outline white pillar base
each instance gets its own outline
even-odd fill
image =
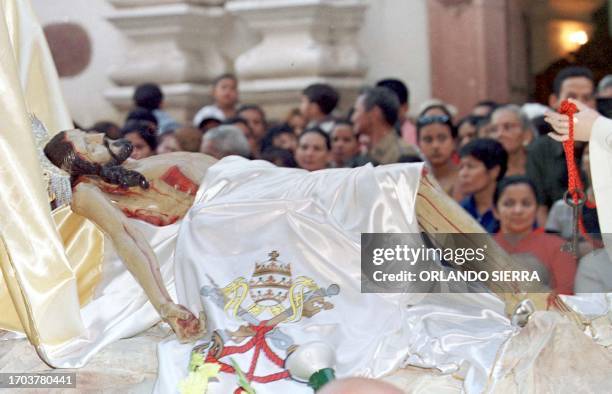
[[[290,109],[299,105],[301,91],[310,84],[318,82],[328,83],[338,89],[341,95],[340,109],[347,109],[352,105],[359,89],[363,85],[367,66],[356,42],[358,30],[362,26],[366,3],[361,0],[234,0],[227,3],[226,8],[230,13],[246,23],[249,29],[262,38],[259,43],[240,55],[235,62],[235,69],[240,81],[241,102],[258,104],[264,107],[270,118],[282,119]]]

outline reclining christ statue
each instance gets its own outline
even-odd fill
[[[408,364],[451,372],[465,363],[470,366],[463,385],[477,392],[483,390],[497,359],[523,355],[522,347],[502,347],[516,330],[507,317],[513,315],[523,325],[532,310],[524,307],[526,297],[540,310],[555,307],[582,328],[583,320],[557,296],[544,293],[523,293],[503,282],[485,282],[493,294],[427,294],[363,294],[359,288],[359,233],[426,233],[433,243],[441,247],[456,247],[457,238],[445,234],[465,234],[460,246],[488,248],[486,260],[465,269],[494,270],[516,270],[518,262],[510,258],[490,237],[472,239],[469,234],[485,232],[477,223],[448,197],[420,163],[307,172],[302,170],[278,168],[269,163],[230,156],[218,161],[202,154],[178,152],[135,161],[128,160],[132,147],[126,140],[107,140],[104,136],[71,129],[55,135],[44,148],[45,157],[70,175],[72,188],[71,209],[98,225],[111,241],[115,252],[143,289],[159,316],[173,328],[179,343],[198,342],[192,350],[206,362],[220,365],[221,373],[214,392],[230,392],[235,389],[236,363],[259,392],[308,392],[308,387],[291,378],[285,364],[293,349],[314,340],[328,340],[338,356],[337,376],[361,375],[378,378],[392,374]],[[191,348],[174,341],[159,344],[157,392],[176,392],[178,380],[187,373],[186,364]],[[162,235],[164,228],[178,229],[173,254],[160,257],[155,241],[139,231],[153,229]],[[116,324],[112,310],[89,314],[94,335],[105,335],[105,324]],[[172,269],[178,301],[172,299],[160,272],[160,264]],[[63,366],[81,365],[84,348],[56,363]],[[131,335],[148,327],[123,314],[131,326]],[[529,326],[544,335],[558,323],[536,324]],[[132,293],[114,299],[131,304]],[[124,310],[123,306],[105,303],[102,308]],[[601,354],[594,343],[590,348],[598,358]]]
[[[206,332],[206,318],[203,312],[197,317],[184,307],[173,302],[167,291],[161,278],[157,258],[145,238],[130,223],[126,218],[135,218],[157,226],[165,226],[183,218],[192,205],[201,180],[216,160],[203,154],[180,152],[157,156],[137,161],[127,160],[133,148],[127,140],[109,140],[102,134],[87,133],[79,130],[68,130],[55,135],[46,145],[44,151],[49,160],[55,165],[70,174],[73,191],[71,206],[72,210],[96,223],[111,239],[118,255],[142,287],[161,318],[171,326],[180,341],[189,342],[202,337]],[[423,171],[416,196],[415,208],[419,227],[435,239],[437,233],[483,233],[482,229],[441,190],[433,178]],[[517,265],[491,240],[488,245],[489,249],[488,269],[500,269]],[[500,284],[489,283],[491,290],[507,299],[507,312],[512,312],[520,298],[510,288],[503,288]],[[543,308],[545,297],[541,295],[533,295],[537,305]],[[443,244],[445,239],[437,239]]]
[[[74,212],[89,219],[100,227],[111,239],[118,255],[141,285],[150,301],[164,321],[168,323],[181,341],[193,341],[205,333],[205,314],[197,318],[185,308],[173,303],[161,278],[157,258],[146,240],[126,219],[130,216],[158,226],[169,225],[182,218],[190,207],[198,187],[197,181],[202,179],[207,169],[215,160],[202,154],[183,153],[152,157],[145,160],[131,161],[122,165],[132,152],[132,145],[126,140],[109,141],[101,134],[86,133],[79,130],[71,130],[56,134],[45,147],[45,154],[53,164],[70,174],[73,188],[71,207]]]

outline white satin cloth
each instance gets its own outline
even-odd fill
[[[223,306],[200,294],[202,286],[222,288],[238,278],[250,279],[256,262],[265,262],[273,249],[279,252],[279,262],[291,263],[292,277],[305,276],[313,280],[320,289],[336,283],[340,288],[339,294],[325,299],[334,306],[311,317],[279,324],[278,329],[297,345],[313,341],[325,341],[335,349],[337,377],[358,375],[376,377],[387,375],[408,364],[458,373],[465,378],[464,387],[467,392],[481,392],[486,385],[500,347],[515,331],[505,316],[503,303],[491,294],[361,294],[360,289],[360,232],[418,232],[414,206],[422,165],[409,164],[326,170],[310,173],[302,170],[280,169],[265,162],[228,157],[210,168],[202,184],[194,205],[181,224],[178,237],[175,270],[178,301],[195,312],[204,308],[209,318],[209,330],[236,331],[246,321],[223,310]],[[159,374],[155,391],[159,393],[177,392],[179,380],[185,377],[192,345],[181,345],[173,339],[159,345]],[[312,393],[305,384],[286,379],[266,384],[252,383],[256,393]],[[219,380],[209,384],[209,393],[231,393],[237,386],[234,374],[221,373]],[[280,371],[261,354],[254,375],[263,375]],[[232,356],[245,373],[250,367],[253,350]],[[287,352],[268,341],[279,357],[284,358]],[[225,346],[244,344],[247,340],[236,342],[226,337]],[[247,307],[254,304],[248,295],[241,305]]]
[[[606,250],[612,260],[612,206],[610,202],[612,199],[612,178],[610,175],[612,171],[612,119],[599,116],[593,125],[589,143],[590,167],[594,193],[597,204],[597,212],[601,231]]]

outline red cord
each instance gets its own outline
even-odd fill
[[[289,372],[283,368],[284,361],[269,347],[266,341],[266,334],[270,331],[274,329],[274,326],[267,326],[265,320],[256,326],[249,325],[250,329],[256,333],[245,344],[238,346],[226,346],[217,358],[209,353],[206,358],[206,362],[216,363],[221,365],[221,371],[227,373],[235,373],[234,367],[219,360],[222,358],[234,354],[242,354],[254,348],[254,352],[249,369],[246,375],[247,380],[251,382],[264,383],[268,383],[288,378],[290,377]],[[283,370],[279,372],[263,376],[256,376],[255,371],[260,354],[262,350],[268,359]],[[234,393],[238,393],[242,390],[238,387]]]
[[[565,154],[568,174],[568,191],[570,194],[574,203],[576,205],[581,197],[587,198],[583,185],[576,163],[574,155],[575,138],[574,137],[574,114],[579,111],[575,104],[572,103],[567,100],[563,100],[559,109],[559,113],[568,115],[569,121],[569,139],[563,142],[563,146]],[[586,232],[583,221],[582,211],[579,211],[578,225],[580,233],[590,240]],[[587,199],[585,205],[590,208],[594,208],[596,207],[595,203]]]

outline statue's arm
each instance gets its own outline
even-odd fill
[[[158,260],[151,247],[141,233],[131,225],[126,217],[96,186],[85,183],[79,183],[73,190],[71,207],[74,212],[91,220],[111,239],[116,251],[123,262],[142,287],[154,307],[163,319],[171,325],[180,340],[186,341],[202,335],[205,327],[202,315],[200,320],[196,319],[187,309],[174,303],[169,295],[161,277]]]

